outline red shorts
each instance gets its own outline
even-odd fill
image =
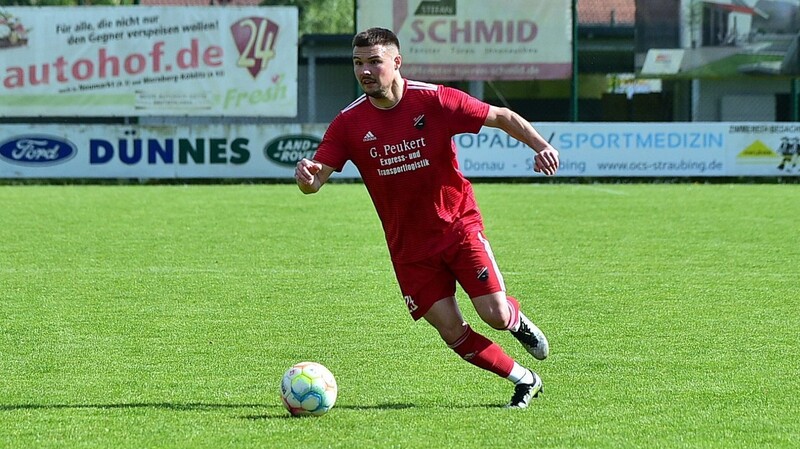
[[[504,281],[496,263],[489,243],[479,231],[467,234],[464,239],[452,245],[441,252],[426,259],[409,263],[393,263],[396,276],[409,311],[414,320],[418,320],[425,315],[432,305],[439,300],[456,295],[456,281],[464,290],[470,298],[505,291]]]

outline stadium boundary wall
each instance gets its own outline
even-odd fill
[[[326,129],[326,124],[160,126],[122,125],[19,125],[0,125],[0,179],[39,179],[62,178],[87,179],[292,179],[296,162],[303,157],[312,157]],[[739,122],[669,123],[535,123],[536,128],[562,153],[561,177],[748,177],[800,176],[800,124],[782,123],[743,123]],[[511,178],[542,176],[532,172],[534,154],[522,144],[497,129],[484,128],[477,134],[461,134],[454,138],[460,166],[467,178]],[[378,142],[368,150],[385,162],[382,175],[399,176],[406,172],[425,169],[428,163],[424,148],[406,148],[402,142]],[[358,171],[349,163],[336,178],[360,179]]]

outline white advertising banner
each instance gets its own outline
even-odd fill
[[[303,157],[312,157],[327,126],[291,124],[265,126],[247,125],[175,126],[103,126],[48,125],[32,127],[28,125],[12,125],[0,126],[0,178],[261,178],[293,178],[296,162]],[[350,166],[342,175],[355,178],[359,176],[354,167]]]
[[[26,125],[0,125],[0,178],[221,178],[293,178],[295,164],[302,157],[312,157],[326,129],[326,124],[172,126],[78,125]],[[562,164],[558,177],[709,177],[732,176],[800,176],[800,124],[785,123],[538,123],[536,128],[561,152]],[[533,172],[533,151],[494,128],[483,128],[479,134],[462,134],[455,137],[460,167],[467,177],[542,177]],[[348,163],[338,178],[360,178],[359,172]]]
[[[535,123],[537,130],[560,151],[562,165],[557,176],[570,177],[706,177],[729,176],[797,176],[800,172],[800,125],[775,123],[615,123]],[[484,128],[479,135],[456,135],[462,172],[469,177],[529,177],[533,166],[532,154],[519,142],[494,129]]]
[[[571,0],[505,0],[501,2],[462,0],[431,1],[427,0],[360,0],[357,5],[357,29],[362,30],[372,27],[389,28],[397,34],[400,41],[404,75],[410,78],[425,80],[491,80],[568,79],[572,73],[572,51]]]
[[[154,115],[295,117],[297,113],[297,69],[298,13],[295,7],[116,7],[7,7],[0,10],[0,116],[147,116]]]

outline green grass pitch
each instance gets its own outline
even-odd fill
[[[546,392],[526,410],[503,410],[512,390],[510,383],[465,363],[441,343],[432,327],[409,319],[392,272],[379,223],[364,188],[358,184],[329,184],[318,195],[304,196],[293,185],[87,186],[0,186],[0,448],[421,448],[425,447],[638,448],[797,448],[800,438],[800,186],[775,184],[479,184],[475,186],[493,247],[508,288],[551,339],[551,357],[535,362],[508,333],[488,330],[459,291],[466,319],[543,377]],[[306,360],[322,362],[336,375],[340,390],[336,407],[322,418],[290,418],[279,400],[279,378],[292,363]]]

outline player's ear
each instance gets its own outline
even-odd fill
[[[398,54],[398,55],[395,56],[394,59],[395,70],[399,70],[402,64],[402,56]]]

